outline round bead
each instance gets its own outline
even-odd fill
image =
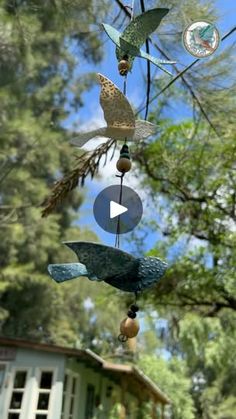
[[[128,172],[131,168],[132,165],[130,160],[127,158],[122,157],[118,159],[116,166],[118,171],[124,173]]]
[[[121,60],[118,65],[118,68],[120,75],[124,76],[127,75],[128,72],[130,68],[130,65],[128,61],[126,60]]]
[[[128,317],[123,320],[120,325],[120,330],[121,334],[128,337],[129,338],[131,338],[136,337],[139,331],[139,324],[137,320],[132,319]]]
[[[138,312],[139,310],[139,309],[138,305],[134,304],[133,303],[130,307],[130,311],[131,310],[134,312]]]
[[[129,148],[127,144],[126,143],[124,144],[123,145],[120,152],[120,158],[123,157],[130,159]]]
[[[136,317],[136,313],[134,311],[130,310],[127,312],[128,317],[134,319]]]

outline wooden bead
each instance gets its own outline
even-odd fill
[[[120,327],[120,331],[123,335],[128,337],[129,338],[133,338],[138,335],[139,329],[139,325],[138,321],[127,317],[121,322]]]
[[[127,75],[128,72],[130,68],[130,65],[128,61],[126,60],[121,60],[118,65],[118,68],[120,75],[124,76]]]
[[[129,352],[130,351],[134,353],[136,352],[137,348],[137,340],[135,336],[134,338],[128,339],[127,344]]]
[[[132,165],[130,160],[127,158],[121,157],[117,162],[116,166],[118,171],[124,173],[128,172],[131,168]]]

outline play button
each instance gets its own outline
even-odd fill
[[[110,204],[110,217],[111,219],[116,217],[124,213],[129,210],[127,208],[113,201],[111,201]]]
[[[121,200],[120,202],[120,191],[121,193],[120,185],[114,185],[106,188],[99,193],[95,200],[93,209],[95,220],[102,229],[110,233],[115,234],[119,231],[119,234],[127,233],[133,230],[141,220],[143,211],[142,202],[137,193],[132,189],[126,186],[123,186]]]

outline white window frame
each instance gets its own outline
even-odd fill
[[[76,372],[70,370],[66,370],[65,373],[65,377],[67,374],[67,381],[66,390],[64,387],[64,382],[63,385],[63,396],[61,396],[65,399],[64,402],[64,410],[61,414],[61,419],[77,419],[79,411],[78,412],[79,400],[80,376],[80,374]],[[73,411],[71,415],[70,413],[70,406],[72,398],[74,398]],[[72,394],[73,384],[73,379],[76,379],[75,392],[76,393]]]
[[[58,370],[58,368],[54,367],[44,366],[40,366],[35,369],[35,384],[33,388],[32,395],[32,401],[30,411],[31,413],[28,418],[35,419],[37,414],[46,415],[47,419],[53,419],[54,412],[52,410],[53,403],[55,392],[55,386],[57,378]],[[41,373],[43,372],[51,372],[52,374],[52,385],[50,389],[40,389],[40,385]],[[48,409],[46,410],[41,410],[37,409],[37,408],[39,393],[49,394],[49,402]]]
[[[9,412],[10,413],[18,413],[19,415],[19,419],[23,419],[25,418],[24,411],[25,413],[26,401],[26,395],[28,391],[29,378],[30,378],[32,369],[27,366],[23,366],[19,367],[15,366],[10,371],[9,370],[7,375],[9,375],[4,379],[8,381],[7,395],[6,400],[6,419],[8,419]],[[12,395],[14,391],[22,392],[23,393],[21,406],[20,409],[16,409],[10,408],[11,398],[12,400]],[[22,371],[26,372],[26,378],[25,385],[24,389],[18,388],[20,389],[14,388],[14,384],[15,378],[17,372],[22,372]]]
[[[0,388],[0,417],[2,413],[3,414],[3,418],[5,414],[6,417],[6,400],[8,397],[8,390],[10,377],[9,372],[10,361],[0,361],[0,364],[4,366],[5,366],[5,373]]]
[[[9,361],[0,361],[0,365],[3,365],[5,367],[4,370],[5,374],[3,378],[2,383],[0,381],[0,395],[2,394],[2,390],[4,389],[6,379],[6,375],[8,371],[9,365]]]

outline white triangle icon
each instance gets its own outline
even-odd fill
[[[116,217],[128,211],[129,210],[125,207],[113,201],[110,201],[110,217],[111,219]]]

